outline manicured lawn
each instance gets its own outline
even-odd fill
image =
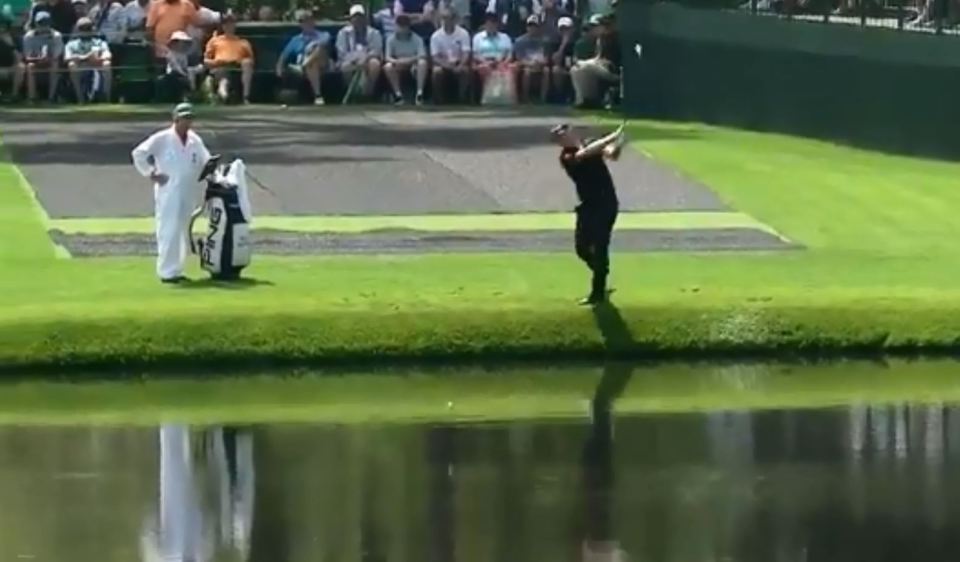
[[[641,354],[789,350],[827,348],[953,347],[960,332],[958,224],[954,216],[960,202],[959,165],[866,152],[816,141],[694,125],[636,122],[630,127],[636,146],[714,188],[734,209],[764,223],[809,249],[779,253],[645,254],[613,256],[614,309],[595,314],[571,305],[586,288],[586,272],[573,256],[550,254],[281,258],[259,257],[248,273],[261,283],[231,289],[202,283],[192,288],[161,287],[153,278],[152,259],[58,260],[44,233],[45,223],[11,165],[0,164],[0,319],[0,362],[17,365],[175,360],[190,364],[216,357],[239,362],[280,357],[307,359],[521,355],[594,354],[609,348]]]

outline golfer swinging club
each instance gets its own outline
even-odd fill
[[[585,262],[592,272],[592,282],[590,294],[579,302],[583,305],[594,305],[604,302],[607,297],[606,283],[609,270],[609,247],[619,205],[613,181],[604,159],[618,160],[624,140],[622,125],[612,133],[599,139],[586,142],[581,140],[568,124],[559,124],[550,131],[554,141],[562,147],[560,162],[568,176],[573,180],[580,203],[576,208],[575,249],[578,257]]]
[[[154,183],[157,252],[157,273],[163,283],[179,283],[186,280],[183,274],[185,262],[188,252],[188,227],[193,209],[199,197],[199,175],[211,155],[200,137],[192,130],[193,110],[189,103],[181,103],[174,108],[172,126],[154,133],[132,151],[133,163],[139,173]]]

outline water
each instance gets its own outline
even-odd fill
[[[824,407],[650,408],[676,392],[678,374],[636,369],[618,376],[579,373],[590,384],[579,414],[469,422],[450,414],[383,420],[204,423],[154,422],[165,417],[190,418],[184,413],[118,417],[94,425],[15,420],[0,427],[0,562],[21,560],[86,562],[173,561],[502,562],[539,560],[612,562],[623,560],[668,562],[957,561],[960,543],[960,408],[934,399],[866,403],[850,392],[829,395],[839,403]],[[745,395],[784,369],[697,367],[701,375],[679,385],[689,390],[695,380],[716,391],[717,375]],[[110,385],[71,386],[59,390],[98,395],[108,410],[113,402]],[[897,365],[893,371],[956,369],[954,363]],[[212,389],[247,384],[240,381],[210,382],[205,403],[220,400]],[[34,396],[38,387],[7,387],[5,395]],[[816,376],[816,370],[837,367],[790,368],[790,377]],[[510,395],[532,392],[520,376]],[[134,386],[147,395],[171,382]],[[280,396],[284,386],[308,383],[273,380]],[[554,393],[547,409],[556,414],[560,393]],[[340,398],[355,378],[339,380]],[[669,375],[660,392],[651,380]],[[890,375],[874,364],[877,382]],[[638,386],[651,401],[637,402]],[[399,379],[421,389],[423,380]],[[370,400],[405,400],[397,394]],[[275,398],[272,413],[288,400]],[[562,387],[565,375],[553,373]],[[954,386],[944,382],[945,396]]]

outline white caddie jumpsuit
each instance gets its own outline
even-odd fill
[[[171,279],[182,275],[188,251],[188,227],[191,213],[199,201],[200,191],[198,177],[211,154],[195,131],[189,130],[185,144],[180,138],[172,126],[155,133],[145,140],[132,151],[133,163],[139,173],[148,179],[153,172],[164,174],[169,178],[165,185],[154,184],[156,234],[158,255],[157,262],[157,275],[162,279]]]

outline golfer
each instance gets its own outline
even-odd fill
[[[576,208],[575,250],[578,257],[585,262],[592,272],[592,282],[590,294],[579,302],[583,305],[594,305],[604,302],[607,297],[606,283],[609,270],[609,246],[619,206],[614,184],[604,159],[617,160],[624,141],[622,124],[615,132],[596,140],[582,141],[568,124],[560,124],[550,130],[554,141],[562,147],[560,162],[568,176],[573,180],[580,203]]]
[[[211,155],[200,137],[192,130],[193,110],[191,104],[181,103],[174,108],[172,126],[154,133],[132,151],[133,163],[139,173],[154,183],[157,253],[157,274],[163,283],[179,283],[186,280],[183,274],[188,248],[188,226],[193,209],[199,198],[199,175]]]

